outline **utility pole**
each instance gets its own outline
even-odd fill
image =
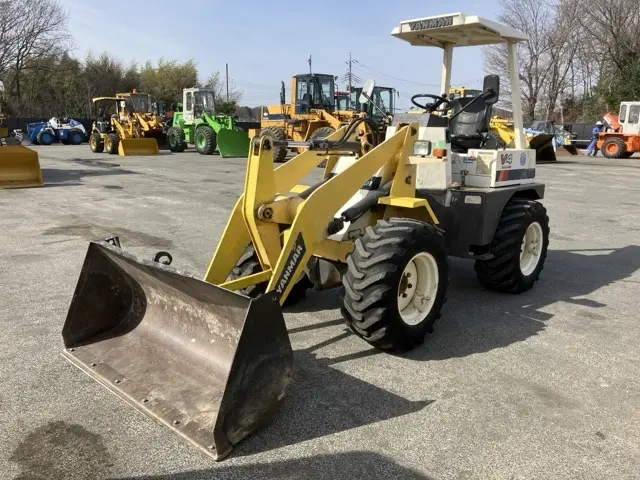
[[[348,66],[349,70],[348,79],[348,89],[349,95],[351,94],[352,80],[352,56],[350,51],[349,54],[349,62]]]
[[[226,63],[226,101],[228,104],[229,100],[229,76],[228,63]]]
[[[350,108],[353,107],[351,100],[351,91],[354,86],[362,83],[362,79],[355,74],[353,72],[352,68],[354,63],[358,63],[358,61],[352,58],[352,54],[353,53],[349,52],[349,60],[344,62],[348,65],[348,70],[343,79],[348,85],[349,97],[348,104]]]

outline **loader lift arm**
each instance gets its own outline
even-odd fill
[[[327,239],[329,227],[337,210],[391,158],[394,165],[403,164],[411,151],[418,132],[417,125],[407,125],[399,130],[394,136],[369,151],[340,173],[330,178],[325,175],[325,180],[313,189],[309,195],[277,196],[283,192],[288,192],[319,163],[319,152],[311,148],[278,168],[273,170],[272,140],[265,138],[253,138],[247,168],[244,194],[236,204],[205,277],[205,281],[233,290],[268,281],[266,292],[275,292],[282,306],[299,276],[303,275],[305,265],[318,249],[333,250],[336,256],[346,257],[349,250]],[[263,271],[253,275],[226,282],[228,276],[250,241],[254,246]],[[328,148],[332,157],[356,145],[346,139],[355,137],[355,129],[348,137],[349,127],[343,127],[328,138],[321,148]],[[280,225],[290,225],[281,235]],[[405,182],[403,176],[397,182]]]

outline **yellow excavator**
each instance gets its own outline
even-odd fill
[[[4,102],[4,84],[0,80],[0,188],[17,188],[40,187],[44,186],[44,184],[37,151],[26,147],[22,146],[20,141],[13,137],[9,136],[9,132],[7,127],[3,126],[4,121],[9,117],[3,112]]]
[[[487,75],[481,95],[465,103],[426,93],[415,94],[411,100],[421,111],[420,115],[396,114],[383,139],[370,141],[368,117],[358,117],[325,138],[310,139],[300,154],[274,169],[274,148],[291,148],[291,142],[264,135],[251,138],[243,190],[231,212],[210,264],[200,279],[172,265],[173,257],[163,250],[147,260],[125,250],[117,236],[90,242],[62,332],[65,358],[92,378],[214,459],[223,460],[240,441],[275,417],[293,379],[293,351],[281,309],[303,299],[306,290],[342,287],[341,310],[346,325],[356,336],[381,351],[403,351],[419,348],[441,315],[449,282],[448,255],[474,260],[477,279],[487,289],[512,295],[529,291],[538,280],[546,258],[550,232],[547,211],[541,200],[546,187],[536,179],[536,151],[526,148],[518,99],[513,97],[515,145],[500,150],[483,148],[493,105],[500,99],[499,76]],[[454,48],[502,43],[517,66],[517,42],[528,40],[525,34],[489,19],[459,13],[404,21],[391,32],[393,36],[416,46],[444,49],[441,93],[448,90]],[[323,161],[327,161],[321,180],[310,185],[301,183]],[[373,82],[363,87],[361,102],[371,101]],[[519,92],[519,77],[511,74],[510,92]],[[451,115],[434,115],[442,104],[450,107]]]
[[[127,99],[119,97],[97,97],[92,99],[96,117],[93,123],[89,143],[91,151],[95,153],[100,153],[105,151],[110,154],[118,154],[122,156],[146,156],[159,154],[157,139],[145,137],[143,128],[136,117],[134,105]]]

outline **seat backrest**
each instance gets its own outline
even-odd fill
[[[483,98],[479,98],[469,107],[450,121],[449,126],[450,135],[454,136],[475,135],[489,132],[489,126],[492,110],[492,106],[486,104]],[[451,103],[452,115],[454,115],[472,102],[476,98],[468,97],[455,99]]]

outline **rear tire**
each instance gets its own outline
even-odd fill
[[[104,147],[107,153],[112,154],[118,154],[119,138],[117,134],[113,133],[109,133],[104,141]]]
[[[276,127],[267,127],[262,129],[260,133],[260,137],[266,137],[274,141],[286,141],[286,134],[283,128]],[[273,161],[276,163],[281,163],[285,162],[288,151],[286,147],[277,147],[273,146]]]
[[[623,139],[616,137],[610,137],[605,139],[602,145],[601,150],[604,157],[611,159],[625,158],[624,156],[627,152],[626,145]]]
[[[448,285],[448,261],[442,233],[434,225],[410,219],[393,218],[379,221],[374,227],[367,227],[365,235],[356,240],[354,250],[348,258],[348,271],[343,277],[344,295],[342,313],[347,324],[353,332],[375,347],[383,350],[398,351],[407,351],[422,343],[426,334],[432,332],[435,321],[439,318]]]
[[[196,150],[202,155],[209,155],[213,154],[216,149],[217,144],[216,139],[216,135],[213,129],[208,126],[201,126],[196,129],[195,134],[195,140]]]
[[[102,153],[104,150],[104,143],[99,133],[95,132],[91,135],[89,142],[91,151],[95,153]]]
[[[184,131],[180,128],[176,126],[171,126],[168,130],[166,135],[168,148],[171,152],[180,153],[186,149],[187,145],[185,139]]]
[[[321,127],[314,131],[310,138],[311,139],[321,138],[325,138],[329,136],[335,132],[335,129],[331,127]],[[325,168],[326,164],[326,159],[325,159],[317,166],[320,168]]]
[[[249,246],[242,255],[233,269],[227,280],[228,281],[261,272],[262,268],[253,246]],[[312,285],[307,276],[303,274],[303,277],[294,285],[286,299],[283,306],[286,307],[293,305],[299,302],[306,296],[306,292]],[[267,285],[267,281],[238,290],[241,294],[255,298],[265,293]]]
[[[512,198],[506,205],[502,213],[491,247],[494,258],[475,262],[477,277],[481,284],[490,290],[517,294],[529,290],[538,279],[545,263],[549,241],[549,221],[545,207],[537,201],[519,198]]]

